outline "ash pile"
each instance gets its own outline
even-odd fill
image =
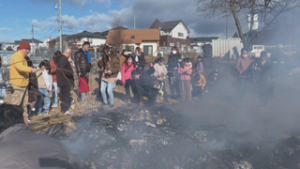
[[[104,109],[91,110],[88,114],[80,116],[67,117],[63,120],[59,121],[55,124],[53,120],[45,119],[43,127],[31,123],[31,128],[38,133],[44,133],[60,140],[73,152],[79,155],[85,160],[86,168],[95,169],[99,168],[112,169],[154,169],[194,169],[196,168],[207,169],[281,169],[300,168],[300,137],[287,135],[281,136],[281,141],[274,143],[274,138],[267,135],[263,138],[249,132],[235,132],[230,129],[230,126],[224,123],[219,123],[211,125],[194,125],[198,120],[186,119],[183,113],[176,112],[174,107],[162,105],[157,105],[150,108],[132,108],[134,109],[119,108],[111,112]]]

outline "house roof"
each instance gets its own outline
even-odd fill
[[[117,38],[121,37],[122,43],[124,44],[128,44],[132,43],[139,44],[143,42],[144,41],[159,41],[160,39],[160,30],[158,29],[126,29],[124,30],[110,30],[107,37],[106,41],[106,45],[107,44],[115,45],[114,44],[116,40],[114,39]]]
[[[25,41],[29,43],[32,43],[32,41],[35,43],[44,43],[42,41],[35,39],[31,40],[33,39],[21,39],[23,40],[18,40],[14,41],[14,44],[18,45],[23,41]]]
[[[184,26],[185,26],[188,31],[189,32],[190,32],[189,30],[182,20],[178,20],[166,22],[160,22],[157,18],[152,25],[151,24],[150,29],[156,29],[167,30],[171,30],[175,28],[180,22],[182,22]]]
[[[107,30],[103,32],[94,32],[96,33],[100,33],[104,35],[108,35],[109,31],[112,30],[118,30],[129,29],[122,26],[118,26],[118,27],[113,28],[109,30]]]
[[[212,40],[217,39],[219,39],[219,37],[197,37],[195,38],[190,38],[192,43],[199,42],[212,42]]]
[[[87,32],[89,31],[84,31],[82,32],[77,34],[69,35],[68,38],[82,37],[86,37],[99,38],[105,38],[105,36],[101,34],[97,33]]]

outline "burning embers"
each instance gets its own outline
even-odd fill
[[[249,133],[234,133],[225,126],[215,125],[208,126],[194,125],[193,122],[183,118],[183,116],[171,109],[163,106],[159,106],[141,110],[138,107],[130,110],[121,110],[114,112],[105,112],[105,110],[99,110],[102,114],[95,112],[89,117],[74,117],[71,121],[76,122],[76,128],[73,132],[65,133],[68,122],[64,121],[52,126],[53,129],[42,130],[52,136],[60,139],[72,150],[84,158],[87,168],[129,169],[161,169],[193,169],[197,168],[212,169],[256,169],[297,168],[300,162],[299,157],[299,150],[300,140],[296,137],[291,137],[279,144],[270,145],[264,138],[257,139]],[[187,126],[199,126],[197,127],[185,127]]]

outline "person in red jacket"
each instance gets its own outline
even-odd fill
[[[53,59],[52,59],[50,63],[51,68],[51,72],[53,80],[53,91],[52,102],[53,100],[52,104],[52,107],[58,107],[58,89],[57,82],[56,71],[57,65],[54,61]],[[62,54],[61,53],[60,51],[56,51],[54,54],[53,58],[57,56]]]
[[[133,70],[136,70],[136,65],[135,65],[133,56],[130,54],[128,55],[127,55],[126,59],[122,66],[121,71],[121,75],[122,83],[125,84],[125,90],[126,96],[128,100],[128,103],[131,103],[130,98],[130,86],[132,91],[133,92],[135,100],[137,98],[136,93],[136,88],[134,80],[132,78],[131,74]]]
[[[178,72],[178,73],[180,76],[180,80],[181,80],[180,84],[181,96],[183,101],[191,101],[192,97],[191,92],[192,91],[191,84],[191,79],[192,69],[190,65],[190,60],[188,58],[184,58],[186,59],[183,59],[183,64],[179,67]]]

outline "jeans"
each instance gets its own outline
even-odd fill
[[[53,82],[53,87],[54,89],[52,98],[53,104],[53,105],[57,106],[58,104],[58,89],[57,82]]]
[[[103,103],[107,104],[108,103],[106,93],[106,89],[107,87],[107,91],[109,96],[110,101],[110,105],[114,105],[114,100],[113,89],[115,85],[115,83],[109,83],[102,80],[101,83],[101,94],[103,99]]]
[[[38,89],[41,95],[40,98],[39,96],[36,104],[37,104],[38,115],[41,114],[42,110],[43,107],[44,109],[44,110],[49,112],[50,102],[50,92],[46,89],[40,88]],[[44,106],[43,104],[44,101]]]
[[[248,80],[247,78],[239,78],[239,88],[238,97],[244,97],[246,93],[247,89],[246,84]]]

